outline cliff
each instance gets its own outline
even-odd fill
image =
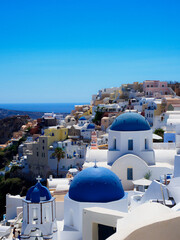
[[[0,119],[0,144],[3,144],[7,142],[13,136],[13,132],[15,132],[19,131],[22,125],[26,124],[29,118],[29,116],[27,115],[23,116],[16,116],[4,118],[5,119]]]
[[[17,115],[27,115],[31,118],[34,119],[41,118],[43,116],[43,112],[36,112],[24,111],[20,111],[12,110],[4,109],[0,108],[0,119]]]

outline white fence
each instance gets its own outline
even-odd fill
[[[153,149],[175,149],[176,147],[175,143],[153,143]]]

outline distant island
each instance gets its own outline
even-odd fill
[[[31,118],[34,119],[41,118],[43,116],[44,112],[39,112],[23,111],[11,110],[0,108],[0,119],[2,119],[8,117],[20,115],[27,115]]]

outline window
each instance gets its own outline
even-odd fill
[[[128,141],[128,150],[133,150],[133,141],[134,140],[130,139]]]
[[[149,87],[149,85],[146,86]]]
[[[72,226],[73,228],[74,224],[73,217],[74,213],[73,215],[73,211],[74,210],[70,209],[70,223],[69,221],[71,227]]]
[[[38,209],[36,208],[32,208],[32,224],[36,224],[36,222],[38,219]]]
[[[127,180],[133,180],[133,168],[127,168]]]
[[[114,138],[113,141],[113,149],[116,149],[116,138]]]
[[[164,85],[161,86],[164,87]]]
[[[39,154],[37,151],[37,156],[38,158]]]
[[[145,139],[145,149],[148,149],[148,141],[149,140]]]
[[[50,210],[49,206],[46,206],[45,209],[45,222],[50,222]]]

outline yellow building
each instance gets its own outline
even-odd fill
[[[50,144],[51,146],[53,142],[64,141],[66,138],[67,140],[68,134],[68,129],[63,127],[55,127],[53,128],[49,128],[44,130],[44,135],[48,137],[48,141],[47,142],[49,148]]]
[[[92,115],[92,106],[89,106],[89,110],[88,108],[87,111],[86,111],[79,117],[86,116]]]
[[[120,88],[116,90],[114,90],[114,92],[110,94],[110,100],[113,101],[117,99],[120,95],[122,91],[121,90]]]

